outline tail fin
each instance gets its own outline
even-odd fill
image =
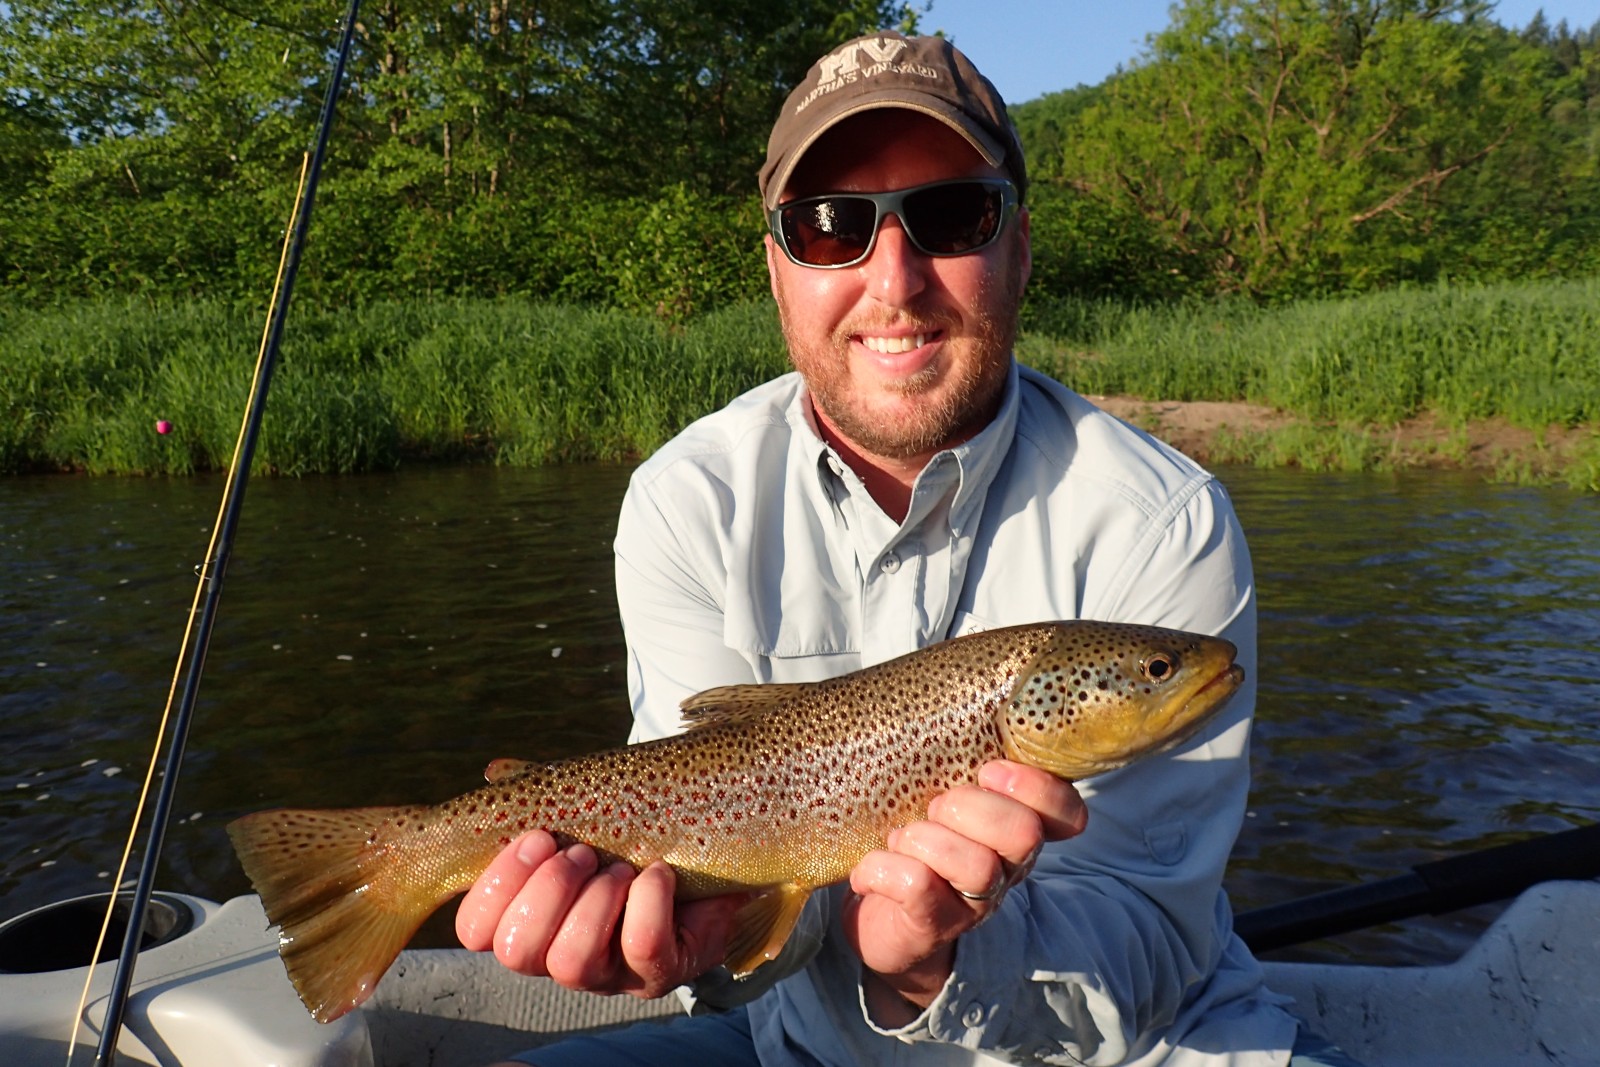
[[[443,902],[424,891],[412,891],[388,869],[407,860],[373,841],[375,830],[393,819],[429,811],[423,806],[328,810],[278,809],[247,815],[226,827],[246,874],[260,896],[269,920],[280,927],[280,953],[295,989],[318,1022],[334,1021],[363,1002],[418,927]]]

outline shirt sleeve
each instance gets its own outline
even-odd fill
[[[959,939],[953,976],[927,1011],[903,1028],[874,1029],[902,1040],[952,1043],[1019,1061],[1094,1065],[1120,1063],[1148,1048],[1206,988],[1231,937],[1231,918],[1220,881],[1242,820],[1248,791],[1248,736],[1255,695],[1255,604],[1250,562],[1238,521],[1222,488],[1210,480],[1104,584],[1116,601],[1084,604],[1084,617],[1125,620],[1221,635],[1236,643],[1247,680],[1221,715],[1196,739],[1175,751],[1078,783],[1091,811],[1086,830],[1076,838],[1047,846],[1029,879],[1008,894],[990,920]]]
[[[710,686],[757,681],[751,663],[725,643],[722,562],[716,552],[690,547],[702,521],[683,516],[636,481],[624,496],[615,544],[617,598],[627,646],[627,688],[635,721],[629,743],[680,733],[679,701]]]

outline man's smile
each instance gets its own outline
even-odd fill
[[[903,386],[915,381],[922,381],[939,359],[947,337],[946,331],[928,329],[912,333],[858,333],[851,337],[857,345],[858,359],[864,358],[873,370],[886,384],[895,383]]]
[[[938,339],[943,331],[931,331],[899,336],[857,335],[860,342],[871,351],[888,355],[907,353]]]

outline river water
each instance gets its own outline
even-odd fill
[[[1251,807],[1227,879],[1239,908],[1401,873],[1416,862],[1595,821],[1600,804],[1600,496],[1491,485],[1469,474],[1333,475],[1234,468],[1223,471],[1251,541],[1261,596],[1261,678]],[[556,757],[620,743],[627,731],[622,648],[613,600],[609,545],[626,467],[578,466],[525,470],[450,468],[344,478],[254,481],[250,486],[163,856],[161,887],[222,899],[248,890],[222,830],[229,818],[264,806],[342,806],[439,800],[475,786],[489,757]],[[171,480],[20,477],[0,479],[0,918],[110,885],[150,751],[222,485],[218,477]],[[1432,962],[1454,958],[1494,912],[1480,908],[1284,950],[1280,958]],[[424,928],[423,943],[447,944],[447,921]]]

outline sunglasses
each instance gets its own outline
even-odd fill
[[[1015,184],[1000,178],[945,180],[901,190],[879,193],[840,193],[802,199],[782,204],[769,212],[769,230],[788,258],[798,265],[828,269],[849,267],[864,261],[871,253],[884,216],[895,214],[911,243],[923,255],[948,258],[973,253],[996,241],[1019,204]]]

